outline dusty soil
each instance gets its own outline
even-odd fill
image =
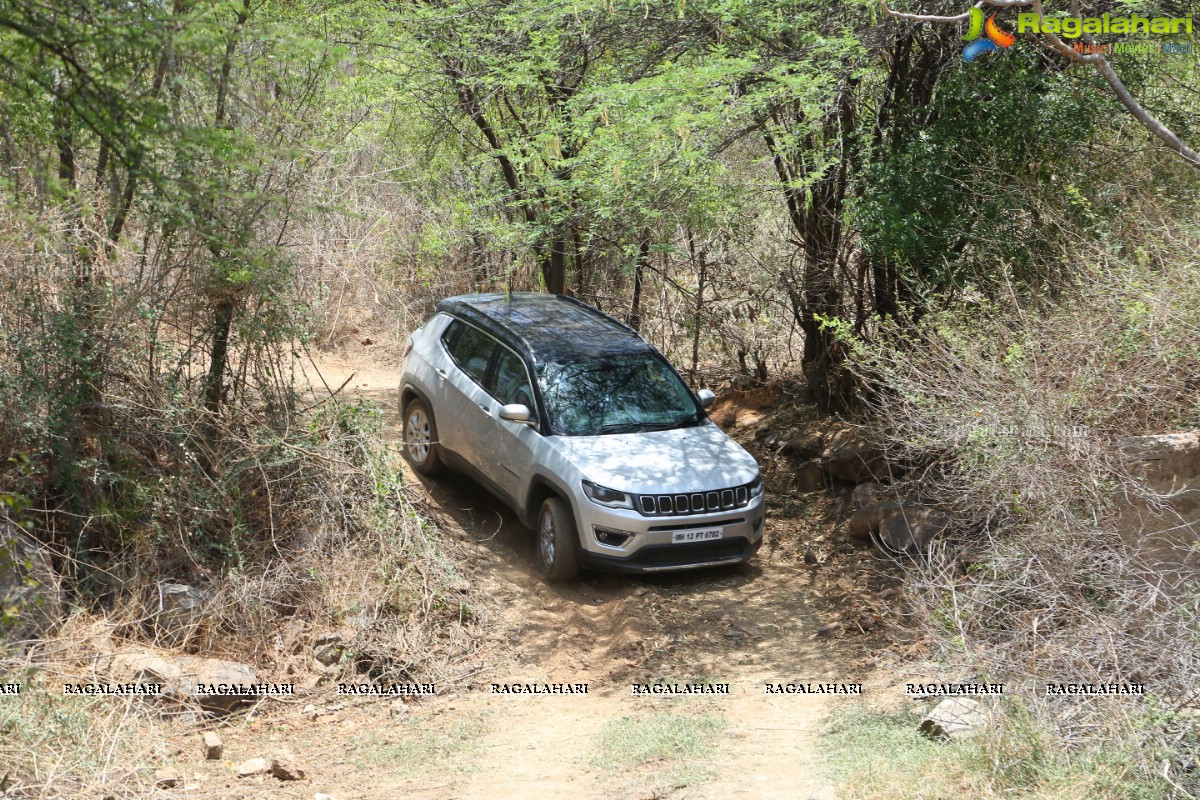
[[[417,702],[344,698],[326,689],[288,703],[266,704],[256,713],[220,728],[226,754],[221,761],[203,761],[199,732],[181,733],[171,761],[184,772],[186,785],[169,796],[281,797],[404,798],[834,798],[834,789],[821,774],[817,731],[826,712],[852,699],[817,695],[765,695],[765,683],[837,682],[875,682],[871,659],[864,655],[879,614],[868,553],[847,551],[828,535],[845,502],[835,494],[800,498],[786,490],[786,468],[765,457],[771,501],[766,544],[753,564],[732,568],[648,577],[592,575],[566,586],[546,585],[533,571],[533,537],[508,509],[467,478],[451,475],[431,482],[408,473],[424,509],[446,535],[457,538],[470,556],[472,596],[479,598],[488,639],[472,658],[469,680]],[[379,402],[388,416],[386,435],[399,459],[395,353],[391,358],[327,359],[320,367],[324,385]],[[713,416],[750,445],[772,407],[785,400],[777,388],[723,401]],[[243,760],[288,748],[308,773],[302,782],[281,782],[270,776],[236,778],[234,770]],[[728,696],[669,698],[632,697],[632,682],[729,682]],[[487,693],[492,682],[588,683],[586,696],[502,696]],[[834,636],[817,632],[837,618],[844,624]],[[805,563],[804,550],[816,552],[820,564]]]

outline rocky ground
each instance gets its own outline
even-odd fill
[[[648,577],[592,575],[566,586],[547,585],[534,573],[532,536],[508,509],[468,479],[453,475],[433,481],[407,474],[418,505],[444,535],[456,540],[468,555],[464,592],[474,599],[483,640],[433,697],[404,700],[339,696],[325,662],[337,659],[337,632],[302,631],[285,646],[299,655],[286,669],[259,668],[257,680],[296,682],[297,696],[264,700],[250,710],[214,719],[194,715],[162,723],[160,744],[144,755],[157,771],[147,793],[171,798],[538,798],[558,795],[585,798],[833,798],[836,792],[823,771],[818,732],[826,713],[859,697],[764,694],[766,683],[864,683],[867,696],[895,683],[873,654],[881,645],[916,648],[902,626],[903,597],[882,553],[844,534],[853,506],[850,484],[830,479],[811,492],[796,448],[830,449],[810,438],[822,426],[786,383],[725,394],[712,412],[715,419],[756,453],[764,467],[770,499],[766,545],[753,563],[734,568]],[[399,435],[392,368],[331,360],[321,366],[325,383],[382,405],[393,450]],[[632,683],[729,683],[728,696],[633,697]],[[586,695],[504,696],[489,693],[491,683],[587,683]]]

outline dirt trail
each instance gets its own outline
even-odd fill
[[[467,478],[452,475],[433,481],[421,479],[431,516],[444,531],[463,540],[475,569],[474,589],[490,603],[489,644],[470,689],[405,707],[379,702],[334,707],[314,721],[268,722],[275,737],[311,766],[309,786],[285,794],[311,798],[315,792],[346,798],[787,798],[827,800],[836,796],[820,774],[816,729],[831,704],[852,702],[853,698],[764,694],[765,683],[862,681],[837,643],[815,636],[821,623],[811,607],[813,572],[778,561],[769,543],[753,564],[732,568],[646,577],[592,575],[566,586],[547,585],[534,573],[532,537],[512,512]],[[399,421],[392,384],[398,371],[377,367],[358,371],[346,389],[381,404],[387,415],[386,437],[398,456]],[[631,684],[657,681],[730,683],[727,697],[633,697]],[[487,693],[492,682],[588,683],[586,696],[502,696]],[[229,783],[231,797],[286,796],[268,779],[251,789],[244,781]],[[350,365],[333,362],[322,365],[325,381],[336,388],[350,373]],[[234,751],[263,734],[250,726],[228,733]]]

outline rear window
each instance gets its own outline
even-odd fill
[[[448,352],[459,368],[482,386],[491,357],[497,345],[496,341],[486,334],[455,319],[447,328],[441,338]]]

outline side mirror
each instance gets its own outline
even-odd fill
[[[716,398],[715,393],[709,389],[705,388],[699,390],[697,393],[697,397],[702,407],[706,409],[712,405]]]
[[[500,419],[512,422],[531,424],[535,421],[531,417],[531,413],[529,407],[523,404],[506,404],[501,407],[499,413]]]

